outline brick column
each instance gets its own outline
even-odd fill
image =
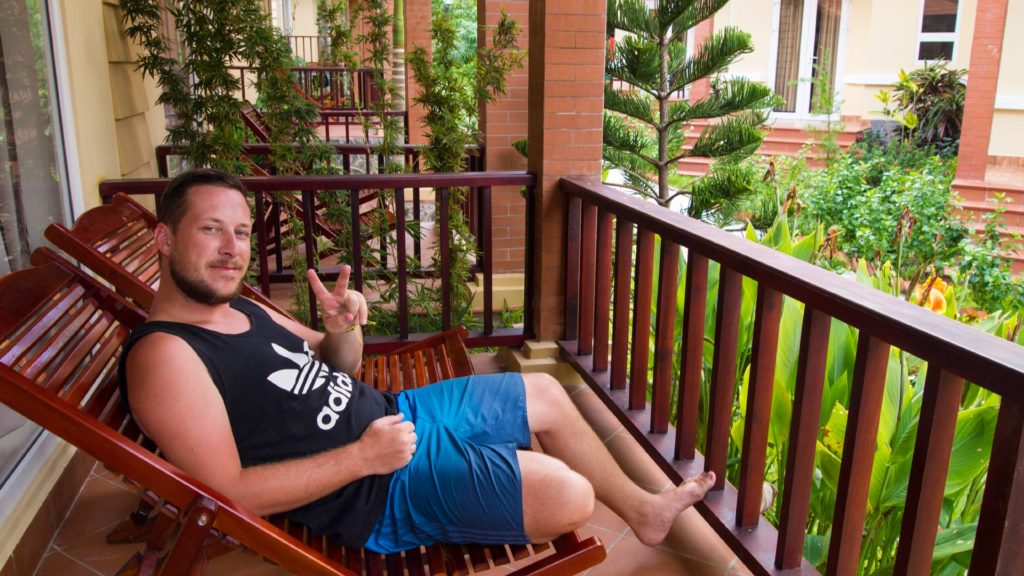
[[[405,0],[404,4],[405,24],[405,53],[410,55],[417,46],[425,48],[431,55],[431,36],[430,31],[432,18],[431,5],[431,0]],[[408,112],[409,134],[409,144],[426,144],[426,137],[421,122],[425,112],[421,106],[413,104],[413,99],[421,93],[418,85],[413,77],[411,67],[406,66],[406,101],[405,108]]]
[[[533,0],[530,4],[529,29],[533,31],[529,44],[529,170],[538,176],[537,192],[533,200],[535,224],[531,241],[532,260],[532,317],[535,336],[541,340],[562,338],[564,329],[564,302],[566,202],[557,185],[559,178],[571,175],[599,175],[601,155],[606,15],[606,0]]]
[[[695,55],[699,49],[707,38],[712,34],[714,26],[714,17],[712,16],[698,24],[694,30],[694,39],[690,52]],[[695,102],[707,96],[710,91],[710,81],[707,77],[692,84],[690,88],[689,99],[691,103]]]
[[[480,129],[486,149],[485,169],[489,171],[526,170],[527,161],[512,146],[512,142],[527,139],[528,114],[528,61],[507,79],[506,94],[493,103],[482,106],[480,113]],[[492,190],[492,222],[494,271],[498,273],[522,272],[525,268],[525,202],[517,188],[502,187]],[[496,26],[503,10],[516,20],[521,30],[518,44],[523,50],[528,50],[529,24],[529,0],[478,0],[478,16],[481,27],[478,39],[482,45],[485,38],[483,30]],[[490,33],[486,35],[489,44]]]
[[[957,179],[984,180],[985,176],[996,96],[996,92],[1007,12],[1008,0],[978,0],[969,69],[969,74],[956,177]]]

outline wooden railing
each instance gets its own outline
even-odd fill
[[[288,38],[292,54],[297,57],[302,58],[306,63],[313,64],[319,63],[321,59],[321,52],[329,47],[329,37],[316,35],[289,35]]]
[[[827,574],[857,574],[860,558],[868,495],[890,348],[898,348],[929,363],[894,569],[895,574],[929,574],[961,397],[965,380],[998,394],[1001,401],[970,569],[971,575],[1019,573],[1024,563],[1024,546],[1015,543],[1024,524],[1024,351],[1021,347],[804,262],[639,199],[590,179],[563,179],[559,186],[569,197],[565,335],[561,351],[659,465],[676,483],[702,470],[714,470],[719,481],[697,509],[752,571],[759,574],[817,573],[802,556],[811,495],[831,319],[842,321],[859,331],[827,563]],[[791,423],[777,529],[760,517],[780,320],[784,297],[804,303]],[[737,375],[737,352],[750,354],[750,372],[737,487],[725,482]],[[736,349],[744,277],[758,283],[751,349]],[[697,428],[704,346],[713,345],[704,454],[697,452]],[[720,264],[713,344],[705,341],[705,316],[708,303],[708,264]],[[681,249],[687,254],[681,342],[673,342],[677,310],[678,263]],[[653,379],[648,381],[649,345],[653,322]],[[656,236],[661,243],[657,278],[654,264]],[[674,374],[673,353],[681,357],[681,369]],[[678,383],[677,401],[673,401],[672,384]],[[678,418],[669,421],[673,406]]]
[[[380,96],[379,90],[373,79],[373,70],[365,68],[354,70],[339,67],[323,66],[307,66],[290,68],[296,83],[296,89],[317,106],[321,110],[368,110]],[[240,99],[254,101],[256,97],[252,86],[256,79],[254,69],[244,66],[229,66],[230,70],[240,78]]]
[[[491,224],[492,187],[523,187],[527,196],[526,229],[529,240],[532,223],[529,198],[535,183],[533,176],[523,172],[475,172],[454,174],[428,174],[243,177],[242,181],[254,196],[256,246],[259,287],[264,294],[269,294],[273,266],[268,241],[274,235],[268,223],[274,221],[267,212],[270,197],[299,194],[304,235],[300,245],[307,262],[314,262],[318,248],[314,231],[326,227],[317,212],[318,197],[327,191],[348,193],[351,206],[358,206],[365,194],[384,195],[394,209],[394,229],[407,230],[406,199],[413,199],[412,218],[419,219],[419,192],[429,188],[434,194],[435,218],[433,248],[440,256],[440,270],[431,269],[427,261],[418,269],[410,269],[407,262],[409,234],[395,234],[377,241],[393,243],[394,257],[384,264],[397,283],[397,301],[398,333],[390,336],[367,338],[368,350],[377,353],[389,351],[418,336],[410,333],[410,315],[416,312],[410,309],[408,298],[411,283],[419,278],[440,278],[442,329],[450,328],[452,301],[449,213],[453,188],[467,188],[476,208],[468,216],[470,227],[476,234],[476,254],[469,273],[483,275],[481,328],[470,330],[468,346],[518,346],[530,336],[526,328],[499,328],[494,325],[495,313]],[[167,185],[167,179],[104,180],[100,185],[101,197],[106,201],[119,192],[134,195],[159,195]],[[381,275],[381,270],[365,265],[360,250],[356,249],[353,254],[351,283],[356,290],[364,290],[368,283]],[[346,228],[334,232],[350,235],[352,246],[361,247],[363,223],[358,210],[353,208],[351,221]],[[314,295],[309,291],[309,315],[315,328],[318,322]],[[529,265],[523,282],[525,302],[530,302]],[[320,267],[321,273],[332,278],[338,273],[336,267]],[[424,238],[412,237],[413,250],[419,250]],[[530,310],[524,310],[524,326],[530,327]]]

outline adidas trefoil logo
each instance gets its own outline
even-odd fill
[[[333,428],[342,413],[346,408],[352,393],[353,386],[351,378],[346,374],[339,372],[332,372],[326,364],[315,359],[307,342],[303,342],[303,353],[294,353],[276,344],[270,344],[278,355],[295,363],[299,368],[279,370],[269,375],[268,380],[276,386],[295,395],[305,395],[326,385],[328,386],[328,401],[316,418],[318,426],[325,431]]]

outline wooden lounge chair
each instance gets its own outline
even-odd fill
[[[119,351],[131,328],[145,320],[144,312],[52,252],[35,259],[43,264],[0,277],[0,401],[152,492],[159,503],[157,515],[171,515],[173,530],[153,534],[134,568],[141,574],[204,574],[211,541],[242,544],[293,573],[304,575],[411,574],[467,573],[506,563],[551,547],[553,552],[522,568],[514,574],[572,574],[602,561],[605,551],[596,538],[580,539],[572,532],[545,546],[472,546],[438,545],[385,556],[364,551],[330,546],[324,538],[308,536],[302,527],[280,522],[279,527],[244,510],[214,490],[160,458],[128,414],[119,395],[116,372]],[[460,374],[471,368],[459,333],[447,333],[417,343],[403,351],[363,363],[373,385],[394,390]]]

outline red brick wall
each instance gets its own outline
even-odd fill
[[[564,280],[566,201],[557,184],[559,178],[572,175],[599,176],[601,167],[601,154],[606,12],[606,0],[534,0],[530,4],[530,30],[534,30],[529,43],[529,170],[539,177],[538,193],[533,200],[537,220],[533,240],[533,293],[531,305],[535,333],[538,338],[550,340],[562,337],[564,330]]]
[[[711,17],[698,24],[694,30],[694,39],[693,43],[696,54],[704,42],[713,32],[715,18]],[[706,78],[698,81],[693,84],[690,89],[689,98],[689,102],[695,102],[707,96],[710,91],[710,80]]]
[[[527,138],[528,115],[528,64],[524,62],[524,66],[511,74],[507,81],[507,92],[496,101],[481,108],[480,127],[486,149],[486,171],[525,170],[528,162],[510,145],[515,141]],[[498,273],[521,272],[525,269],[525,201],[516,188],[495,188],[492,192],[492,217],[494,271]],[[518,22],[521,30],[519,45],[524,50],[528,48],[529,12],[529,0],[479,0],[478,13],[481,25],[492,29],[499,20],[502,9]],[[485,36],[482,30],[477,39],[483,43]],[[490,44],[489,32],[486,43]]]
[[[431,49],[430,27],[432,18],[431,11],[431,0],[405,0],[404,6],[405,20],[405,48],[406,54],[410,54],[418,46],[425,48],[430,55]],[[425,112],[421,106],[413,105],[413,99],[419,95],[419,87],[412,75],[411,67],[406,66],[406,109],[408,113],[409,131],[410,135],[409,142],[413,144],[425,144],[426,140],[421,122]]]
[[[957,172],[957,179],[983,180],[985,175],[991,132],[1007,11],[1008,0],[978,0],[969,68],[969,73]]]

